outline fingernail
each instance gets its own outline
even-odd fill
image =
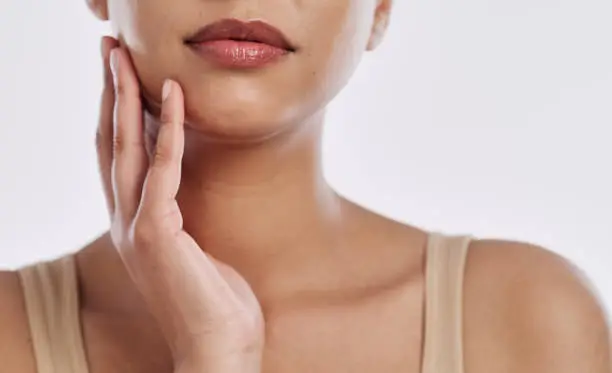
[[[166,79],[163,85],[162,92],[162,101],[165,101],[169,96],[171,92],[171,85],[172,85],[170,80]]]
[[[115,84],[116,84],[118,75],[119,68],[119,64],[117,48],[115,48],[111,50],[110,55],[110,63],[111,71],[112,71]]]

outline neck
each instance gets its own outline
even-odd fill
[[[405,261],[395,260],[384,269],[383,259],[405,252],[406,242],[415,242],[415,247],[421,247],[424,237],[416,230],[407,230],[399,225],[377,217],[338,196],[324,180],[321,159],[321,139],[322,121],[320,117],[265,141],[242,145],[214,142],[197,132],[187,128],[180,189],[177,198],[183,217],[183,226],[205,252],[236,269],[249,283],[262,305],[268,305],[289,299],[295,294],[320,290],[353,288],[356,283],[367,288],[370,283],[388,282],[387,276],[403,278]],[[140,316],[144,307],[107,233],[77,256],[83,306],[87,309]],[[155,133],[155,124],[148,118],[147,133]],[[420,268],[421,258],[413,255],[414,268]],[[383,232],[374,237],[367,232]],[[377,247],[377,252],[371,252],[370,247]],[[152,141],[147,141],[148,150]]]
[[[187,129],[181,184],[177,197],[183,216],[185,230],[195,239],[205,252],[233,267],[246,278],[256,292],[265,292],[266,284],[275,283],[274,278],[286,278],[287,274],[300,271],[297,267],[306,265],[334,247],[339,239],[341,222],[340,199],[324,180],[321,158],[321,133],[323,119],[320,115],[301,125],[267,140],[246,145],[229,145],[211,141],[197,132]],[[155,126],[154,122],[148,121],[148,126]]]
[[[323,259],[335,257],[341,244],[346,219],[342,209],[343,201],[324,180],[321,158],[321,133],[323,120],[321,116],[267,140],[246,145],[230,145],[214,142],[187,127],[181,181],[177,198],[183,217],[183,227],[196,241],[205,252],[236,269],[248,282],[260,300],[286,294],[310,281]],[[107,234],[87,250],[88,254],[79,255],[84,304],[93,309],[114,305],[114,309],[135,310],[140,308],[136,289],[129,286],[130,280]],[[158,124],[148,115],[145,120],[146,134],[156,134]],[[108,299],[106,289],[111,285],[124,291],[111,294],[115,301]],[[95,281],[96,277],[105,279],[102,287]],[[151,149],[152,137],[148,137],[147,148]]]

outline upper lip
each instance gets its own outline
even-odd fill
[[[232,40],[249,41],[262,43],[290,51],[295,51],[295,47],[291,44],[283,33],[276,28],[262,21],[257,20],[246,22],[236,19],[223,19],[207,25],[185,39],[186,43],[191,44],[217,40]]]

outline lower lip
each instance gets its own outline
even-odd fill
[[[239,68],[254,68],[263,66],[277,61],[289,53],[287,50],[266,44],[254,42],[229,40],[217,40],[200,43],[189,44],[198,54],[208,59],[221,66]]]

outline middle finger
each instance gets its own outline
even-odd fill
[[[122,48],[115,48],[111,53],[111,65],[113,72],[115,91],[113,154],[112,178],[116,209],[126,224],[132,220],[139,205],[143,182],[146,174],[148,161],[144,144],[142,112],[142,106],[138,81],[127,53]]]

